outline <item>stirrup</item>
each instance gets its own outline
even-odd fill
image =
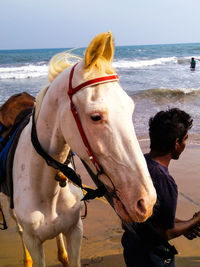
[[[0,213],[2,217],[2,222],[0,222],[0,230],[6,230],[8,228],[6,222],[4,214],[2,209],[1,208],[0,206]]]

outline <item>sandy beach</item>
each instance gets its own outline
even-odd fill
[[[93,200],[88,203],[88,216],[83,220],[84,228],[84,234],[81,253],[81,262],[82,266],[99,267],[125,267],[122,253],[123,253],[120,241],[122,233],[120,221],[110,206],[105,201],[97,200]],[[194,145],[188,145],[178,161],[173,161],[170,166],[169,169],[178,184],[179,192],[177,215],[178,218],[186,220],[193,216],[194,212],[200,210],[200,177],[199,179],[200,167],[199,161],[200,155],[200,146]],[[16,267],[23,266],[23,257],[20,239],[17,234],[13,222],[8,218],[8,223],[9,229],[5,231],[0,231],[0,267]],[[181,237],[171,241],[176,247],[179,253],[176,258],[176,267],[195,267],[200,266],[200,238],[190,241],[183,237]],[[46,263],[48,267],[56,267],[61,266],[57,260],[56,240],[49,240],[45,244]],[[77,170],[81,175],[85,184],[94,186],[78,159],[77,162]],[[148,140],[140,142],[143,152],[148,152]]]

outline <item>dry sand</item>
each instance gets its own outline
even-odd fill
[[[82,245],[81,258],[82,266],[99,267],[125,267],[120,241],[122,233],[120,221],[112,209],[109,205],[99,200],[93,200],[88,203],[88,216],[83,220],[84,228],[84,236]],[[200,166],[199,162],[200,156],[200,146],[188,145],[178,161],[173,161],[169,168],[177,183],[179,188],[179,197],[178,202],[177,217],[181,219],[188,219],[193,216],[194,212],[200,210]],[[5,231],[0,231],[0,267],[16,267],[23,266],[23,257],[20,240],[15,230],[13,222],[9,219],[8,221],[9,229]],[[175,244],[180,254],[176,258],[176,267],[195,267],[200,266],[200,239],[198,238],[190,241],[183,237],[172,240],[171,243]],[[56,244],[55,240],[45,241],[46,264],[50,267],[55,267],[62,266],[57,262],[56,249]],[[93,184],[78,160],[77,165],[78,171],[87,185],[93,185]],[[140,142],[144,153],[148,151],[148,141]]]

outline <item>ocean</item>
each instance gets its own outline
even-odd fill
[[[135,103],[135,111],[133,117],[134,124],[137,136],[140,140],[148,137],[148,119],[158,111],[176,107],[183,109],[191,115],[193,119],[193,127],[190,131],[190,137],[189,142],[196,144],[200,144],[200,51],[200,43],[192,43],[190,44],[168,44],[160,45],[124,46],[116,47],[113,65],[119,76],[121,85],[126,92],[132,97]],[[57,53],[68,49],[67,47],[62,49],[43,49],[21,50],[0,50],[0,106],[11,95],[19,92],[26,91],[35,96],[42,88],[48,84],[47,76],[48,70],[48,64],[51,57]],[[196,71],[190,71],[190,61],[192,56],[196,59]],[[81,48],[73,51],[73,54],[83,57],[85,49]]]

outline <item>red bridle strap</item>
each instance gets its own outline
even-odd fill
[[[74,88],[72,86],[72,80],[75,68],[78,63],[76,63],[73,67],[70,73],[69,84],[69,86],[68,95],[72,95],[79,91],[79,90],[89,86],[93,86],[99,84],[110,82],[118,81],[119,79],[118,75],[117,74],[113,74],[100,77],[92,79],[82,83]]]
[[[79,85],[74,88],[72,86],[72,81],[75,67],[79,63],[75,64],[71,70],[69,80],[69,84],[68,95],[70,99],[71,103],[71,110],[75,120],[84,144],[86,148],[90,159],[94,165],[97,171],[98,172],[102,171],[99,163],[95,158],[88,141],[84,131],[75,106],[72,100],[72,96],[81,89],[82,89],[89,86],[93,86],[99,84],[110,82],[118,81],[119,79],[117,74],[114,74],[96,78],[86,81]]]

